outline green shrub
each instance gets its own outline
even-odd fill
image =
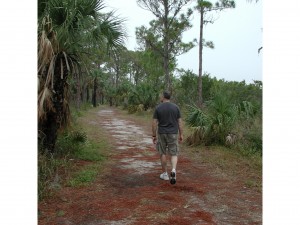
[[[70,137],[72,142],[79,143],[85,143],[87,140],[87,136],[85,132],[79,131],[73,131],[72,133],[71,131]]]
[[[186,120],[187,124],[192,128],[193,132],[187,141],[191,144],[202,144],[200,143],[209,144],[216,143],[225,145],[226,137],[231,131],[237,119],[238,112],[236,106],[230,103],[226,97],[221,95],[217,95],[213,100],[207,103],[207,108],[204,110],[194,106],[189,108]]]
[[[129,114],[132,114],[136,112],[137,110],[137,106],[135,105],[129,105],[127,108]]]
[[[145,83],[141,83],[133,89],[132,89],[130,93],[129,92],[128,103],[129,107],[132,106],[138,107],[138,108],[136,110],[140,110],[139,109],[139,105],[143,105],[143,110],[149,110],[147,109],[152,108],[156,105],[158,98],[158,92],[151,84]]]
[[[138,104],[140,105],[132,105],[128,106],[128,113],[130,114],[137,113],[141,113],[141,112],[145,111],[144,105],[142,104]]]
[[[216,144],[225,145],[231,148],[234,148],[240,151],[243,155],[262,154],[262,128],[261,115],[256,113],[255,107],[250,102],[244,101],[238,105],[231,104],[229,99],[219,94],[210,101],[206,103],[206,108],[202,109],[195,106],[190,106],[188,110],[186,120],[187,124],[191,129],[192,133],[185,141],[190,145],[196,145],[203,144],[207,145]]]
[[[70,155],[74,154],[82,149],[83,145],[85,144],[87,140],[87,136],[85,132],[76,130],[70,131],[71,130],[66,130],[59,135],[56,144],[56,153],[60,155]]]
[[[189,145],[197,145],[202,143],[206,144],[208,142],[208,138],[211,131],[211,118],[199,108],[195,106],[190,106],[188,109],[186,121],[189,126],[191,127],[192,131],[192,133],[186,140]]]
[[[262,155],[262,126],[261,119],[257,117],[252,120],[249,126],[244,128],[243,136],[243,140],[244,140],[242,144],[243,148],[248,149],[252,153],[260,153],[258,154]]]

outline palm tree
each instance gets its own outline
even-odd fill
[[[88,51],[93,48],[102,48],[103,51],[117,51],[118,47],[122,45],[125,37],[125,32],[121,26],[123,21],[113,16],[113,12],[106,14],[101,14],[97,11],[104,9],[103,0],[79,0],[75,1],[71,0],[39,0],[38,3],[38,100],[38,118],[39,140],[42,146],[48,151],[53,153],[57,136],[58,129],[63,127],[68,124],[70,115],[68,101],[68,90],[69,86],[68,81],[74,73],[80,73],[81,60]]]

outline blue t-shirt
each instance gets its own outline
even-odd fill
[[[177,134],[178,132],[179,127],[178,123],[178,119],[181,118],[181,114],[179,108],[176,104],[169,102],[165,102],[160,104],[156,107],[156,108],[153,115],[153,119],[157,119],[158,121],[158,133],[161,134]]]

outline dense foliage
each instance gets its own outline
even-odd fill
[[[76,1],[70,0],[39,0],[38,3],[38,69],[37,73],[38,81],[38,117],[39,145],[44,151],[54,153],[58,130],[67,126],[70,119],[69,102],[70,88],[76,90],[76,95],[77,105],[79,106],[82,84],[84,84],[86,89],[88,81],[88,75],[94,69],[98,68],[99,62],[98,54],[100,59],[108,56],[108,53],[115,55],[124,43],[125,33],[122,24],[123,21],[115,17],[112,12],[108,13],[99,13],[104,9],[104,4],[102,0],[80,0]],[[97,90],[97,76],[94,79],[94,90]]]
[[[192,129],[191,135],[187,139],[187,143],[192,145],[199,144],[211,145],[212,144],[219,144],[224,145],[241,150],[244,153],[248,154],[256,152],[262,155],[262,82],[256,81],[250,84],[246,84],[245,82],[228,82],[207,76],[203,83],[205,87],[210,87],[207,91],[207,97],[204,103],[204,107],[200,108],[192,104],[188,105],[181,103],[187,110],[186,122]],[[192,94],[196,89],[195,85],[193,90],[189,89]]]

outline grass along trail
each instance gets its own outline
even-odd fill
[[[261,209],[261,192],[245,186],[244,181],[219,172],[210,163],[203,163],[197,158],[185,152],[187,148],[182,145],[178,162],[177,175],[177,183],[173,185],[158,178],[161,171],[159,157],[152,143],[151,134],[151,120],[147,121],[125,113],[119,109],[106,107],[101,107],[96,109],[89,110],[83,117],[79,118],[79,122],[87,133],[88,138],[94,140],[106,138],[113,146],[105,152],[109,159],[99,169],[99,173],[96,180],[87,186],[77,187],[64,186],[55,196],[44,201],[39,204],[39,224],[66,224],[70,225],[81,224],[91,225],[110,224],[137,224],[141,225],[145,224],[197,224],[201,225],[210,224],[262,224]]]

